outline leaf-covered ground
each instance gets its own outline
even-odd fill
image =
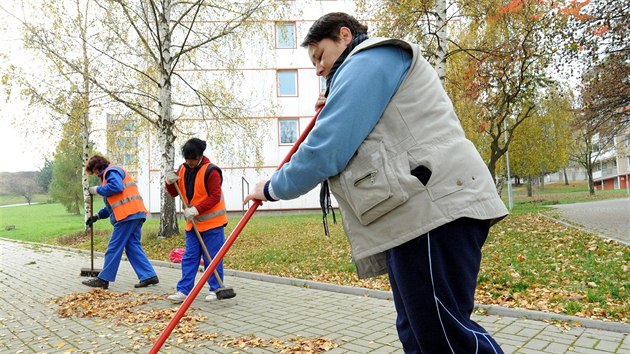
[[[630,254],[627,247],[564,226],[536,213],[511,214],[493,228],[483,250],[483,256],[476,298],[477,303],[520,309],[526,309],[627,323],[630,304],[627,294],[629,284],[628,265]],[[386,275],[362,281],[357,278],[350,257],[349,245],[340,224],[334,225],[330,216],[331,238],[325,238],[320,215],[295,215],[291,216],[261,216],[253,217],[225,257],[225,268],[389,291],[389,285]],[[184,246],[183,236],[160,239],[145,231],[143,239],[143,247],[151,259],[168,260],[169,252],[174,248]],[[78,247],[89,248],[89,243],[79,236],[65,242]],[[99,233],[96,248],[102,252],[106,247],[108,234]],[[231,220],[226,232],[226,237],[239,220]]]
[[[159,308],[144,306],[156,301],[163,302],[163,296],[140,293],[127,292],[119,293],[97,289],[88,292],[74,293],[55,299],[54,303],[58,305],[58,316],[63,317],[70,317],[87,318],[107,320],[115,325],[123,325],[130,329],[126,333],[131,343],[131,349],[137,350],[153,344],[177,312],[178,308]],[[206,333],[199,330],[199,323],[205,321],[206,317],[199,315],[195,309],[189,309],[172,332],[165,344],[164,349],[169,349],[174,345],[192,350],[214,345],[226,348],[244,349],[253,348],[267,348],[279,353],[321,353],[335,348],[339,345],[333,340],[323,338],[296,337],[285,340],[273,338],[241,337],[236,338],[216,333]]]
[[[500,305],[512,308],[526,309],[627,323],[630,306],[627,295],[628,279],[628,262],[630,258],[628,247],[566,227],[538,214],[527,214],[511,217],[494,227],[489,240],[484,247],[484,254],[477,292],[477,302]]]

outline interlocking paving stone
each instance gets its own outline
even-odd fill
[[[204,301],[207,287],[201,291],[188,311],[207,318],[198,325],[198,332],[236,338],[254,335],[262,339],[275,339],[285,340],[298,336],[320,337],[338,341],[338,346],[329,353],[401,353],[402,349],[396,333],[395,324],[396,315],[392,301],[360,295],[346,294],[332,286],[319,290],[307,287],[287,285],[227,275],[225,285],[236,289],[237,297],[231,300],[208,302]],[[105,319],[59,317],[54,299],[73,293],[87,292],[91,289],[81,284],[80,269],[89,265],[89,254],[76,251],[0,239],[0,353],[29,353],[74,351],[111,353],[128,352],[146,353],[154,343],[138,342],[132,339],[141,337],[132,327]],[[494,336],[506,353],[607,353],[630,354],[630,341],[627,334],[580,327],[560,328],[546,322],[513,317],[474,314],[473,319],[481,324]],[[132,288],[137,279],[128,262],[123,260],[116,282],[111,282],[109,292],[127,292],[158,295],[165,298],[142,306],[142,310],[180,307],[165,300],[166,296],[175,292],[175,285],[182,271],[175,266],[161,266],[165,262],[155,262],[160,285],[139,289]],[[213,342],[185,342],[177,343],[169,339],[160,351],[164,353],[192,353],[196,352],[233,353],[237,348],[224,348]],[[275,353],[275,348],[247,347],[247,353]],[[95,267],[102,266],[102,258],[96,258]],[[42,278],[55,281],[42,282]]]

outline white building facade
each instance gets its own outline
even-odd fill
[[[270,32],[265,34],[274,38],[273,45],[267,45],[252,34],[250,47],[241,67],[235,69],[242,79],[241,92],[252,106],[263,104],[274,109],[274,115],[255,114],[242,119],[254,119],[260,126],[260,138],[262,142],[262,163],[253,163],[254,159],[240,159],[230,157],[247,155],[247,142],[233,140],[227,149],[216,151],[212,141],[207,141],[208,145],[205,154],[210,160],[221,168],[223,173],[223,190],[228,211],[243,211],[242,201],[248,190],[252,190],[259,180],[268,178],[276,169],[315,114],[314,104],[320,92],[325,86],[325,81],[318,77],[305,49],[300,44],[314,21],[324,14],[337,11],[354,14],[354,1],[321,0],[317,1],[298,0],[285,2],[289,8],[281,18],[268,19],[261,27]],[[126,154],[119,156],[109,149],[107,153],[111,160],[124,166],[136,179],[146,205],[151,213],[159,213],[161,208],[161,191],[163,187],[160,169],[161,158],[154,130],[136,128],[136,139],[129,137],[120,138],[121,131],[117,129],[113,137],[108,137],[108,146],[124,141]],[[319,186],[310,192],[297,199],[263,204],[258,210],[319,210]],[[176,142],[175,169],[184,161],[181,155],[181,147],[186,140],[195,137],[205,140],[212,125],[205,120],[196,120],[192,117],[179,117],[177,122],[193,126],[192,133],[178,133]],[[194,75],[205,75],[206,81],[221,80],[223,71],[227,68],[209,67],[196,71]],[[115,117],[108,116],[108,127],[116,126]],[[135,151],[137,160],[128,152]],[[178,209],[182,206],[177,201]],[[333,206],[337,206],[333,199]]]

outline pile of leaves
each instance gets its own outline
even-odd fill
[[[329,351],[339,346],[335,341],[324,338],[317,338],[313,339],[306,337],[296,337],[290,338],[286,341],[278,339],[265,339],[254,337],[243,337],[228,339],[225,336],[223,342],[217,344],[220,346],[226,348],[230,347],[243,349],[250,348],[273,348],[275,353],[276,352],[283,354],[294,353],[317,353]]]
[[[126,292],[118,293],[101,289],[94,289],[88,292],[78,293],[72,293],[53,300],[58,306],[57,314],[61,317],[94,318],[110,321],[113,326],[124,325],[130,329],[125,334],[129,336],[132,349],[137,350],[152,345],[166,327],[177,311],[177,308],[157,308],[160,306],[144,306],[156,301],[163,301],[165,296],[142,293]],[[322,338],[297,337],[284,340],[275,338],[267,339],[252,337],[241,337],[237,338],[214,333],[205,333],[199,330],[199,324],[207,319],[199,315],[191,307],[181,319],[164,345],[166,349],[174,346],[190,348],[196,348],[207,347],[209,342],[224,348],[273,348],[280,353],[321,353],[335,348],[339,345],[333,340]]]

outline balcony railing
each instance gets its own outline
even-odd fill
[[[593,171],[593,178],[596,179],[602,178],[610,176],[615,176],[619,174],[618,168],[614,167],[616,168],[606,168],[599,170]]]

